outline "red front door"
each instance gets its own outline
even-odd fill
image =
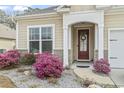
[[[89,29],[80,29],[82,30],[78,30],[78,59],[83,59],[81,60],[85,59],[85,60],[89,59]]]

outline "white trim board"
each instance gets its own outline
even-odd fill
[[[22,19],[28,19],[28,17],[33,17],[37,18],[39,16],[43,16],[47,15],[58,14],[55,12],[51,13],[49,13],[37,14],[30,15],[20,16],[16,17],[17,20]]]
[[[54,27],[56,25],[54,24],[46,24],[42,25],[31,25],[27,26],[28,28],[41,27],[46,27],[50,26]]]
[[[91,13],[95,13],[99,10],[89,10],[85,11],[82,11],[70,12],[70,14],[87,14]]]
[[[26,48],[18,48],[18,50],[29,50]]]
[[[84,60],[79,59],[77,61],[87,62],[86,61],[90,62],[92,60],[88,59],[84,59]]]

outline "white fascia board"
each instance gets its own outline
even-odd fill
[[[63,8],[56,11],[59,12],[63,12],[61,13],[68,12],[70,11],[70,8]]]
[[[23,19],[31,17],[35,17],[48,15],[57,14],[56,12],[51,12],[53,13],[49,13],[37,14],[27,15],[14,17],[17,19],[15,20]]]
[[[104,9],[112,7],[111,5],[96,5],[96,9]]]

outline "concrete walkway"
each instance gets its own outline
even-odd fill
[[[74,68],[74,73],[80,78],[83,80],[85,80],[87,78],[90,80],[92,80],[96,82],[98,84],[104,87],[115,87],[115,85],[113,81],[112,81],[110,77],[104,74],[100,74],[93,72],[92,71],[90,68],[76,68],[75,70]]]
[[[124,69],[112,69],[111,74],[110,72],[110,77],[114,82],[117,86],[117,87],[122,88],[124,88]]]

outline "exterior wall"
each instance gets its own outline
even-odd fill
[[[95,5],[72,5],[71,8],[71,12],[86,11],[91,10],[95,10]]]
[[[55,14],[54,15],[40,16],[36,18],[34,17],[30,17],[26,19],[22,20],[18,20],[18,26],[19,24],[18,33],[18,48],[21,49],[27,49],[27,26],[38,25],[53,24],[55,24],[55,50],[58,49],[56,50],[64,48],[63,47],[63,33],[62,26],[63,28],[62,23],[62,16]]]
[[[6,25],[0,24],[0,36],[1,38],[5,38],[16,39],[16,31],[15,30],[8,27]]]
[[[104,22],[105,20],[105,25],[104,38],[104,57],[107,58],[108,58],[108,29],[111,28],[124,28],[124,11],[123,13],[124,9],[124,8],[116,8],[118,9],[113,9],[106,11],[105,12],[105,18]]]
[[[0,49],[6,49],[7,50],[16,48],[15,47],[15,40],[7,39],[0,38]]]
[[[54,50],[54,54],[58,55],[63,61],[63,48],[62,50],[58,49],[60,50]],[[68,52],[69,50],[69,65],[72,64],[73,60],[72,57],[74,56],[72,55],[73,51],[69,49]]]
[[[94,59],[98,59],[98,50],[94,50]],[[104,58],[107,59],[108,59],[108,50],[104,50]]]
[[[54,54],[58,55],[63,61],[63,50],[61,49],[57,50],[54,50]]]
[[[20,51],[21,56],[24,56],[27,52],[28,54],[28,50],[26,49],[18,49],[19,53]]]
[[[36,16],[29,17],[22,20],[19,19],[18,22],[19,27],[18,30],[19,30],[18,35],[18,43],[19,49],[27,49],[27,26],[36,25],[53,24],[55,24],[55,46],[54,53],[58,55],[62,58],[63,58],[63,28],[62,21],[63,23],[62,15],[55,14],[53,15],[40,16],[36,18]],[[104,57],[107,58],[108,56],[108,29],[111,28],[124,28],[124,12],[123,14],[124,8],[119,8],[117,9],[105,10],[105,13],[104,18],[105,16],[104,23]],[[72,30],[72,48],[73,49],[69,50],[69,61],[71,62],[76,59],[77,59],[78,52],[77,47],[77,32],[75,28],[73,29]],[[95,10],[95,6],[93,5],[88,5],[84,6],[78,5],[72,5],[71,8],[71,12],[85,11],[94,10]],[[97,50],[94,51],[94,43],[93,42],[95,41],[92,41],[94,37],[93,34],[95,33],[90,33],[91,37],[90,41],[91,45],[91,47],[93,47],[90,51],[91,51],[90,58],[92,58],[94,54],[94,59],[98,57],[98,50]],[[93,54],[93,50],[94,52],[94,53]]]

